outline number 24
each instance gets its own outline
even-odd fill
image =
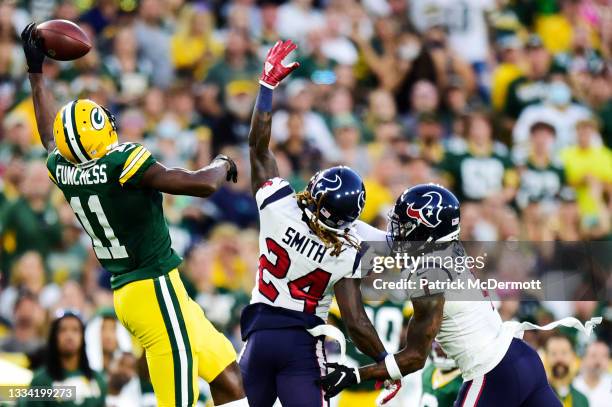
[[[304,312],[314,314],[319,302],[323,297],[326,288],[332,274],[318,268],[313,271],[288,283],[289,292],[293,298],[304,301]],[[274,302],[279,294],[278,290],[272,281],[266,282],[263,278],[263,271],[266,270],[273,276],[279,279],[285,278],[289,270],[291,264],[291,260],[287,251],[271,238],[266,238],[266,244],[268,251],[276,256],[276,262],[274,263],[269,260],[267,256],[262,254],[259,259],[259,266],[258,270],[259,276],[259,290],[269,301]]]

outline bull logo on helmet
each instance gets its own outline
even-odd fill
[[[318,199],[319,195],[338,190],[342,185],[342,180],[338,174],[335,174],[335,178],[333,179],[326,178],[325,176],[320,176],[315,182],[313,190],[314,190],[313,197]]]
[[[418,221],[424,225],[431,228],[435,228],[442,222],[439,218],[442,208],[441,204],[442,202],[442,196],[437,191],[431,191],[422,195],[428,197],[428,202],[420,208],[414,208],[414,202],[410,203],[406,210],[408,216]]]

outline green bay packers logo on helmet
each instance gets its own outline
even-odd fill
[[[114,118],[106,109],[89,99],[80,99],[68,103],[57,113],[54,123],[54,137],[59,153],[70,162],[77,164],[82,164],[90,162],[103,156],[118,144],[118,140],[114,125]]]
[[[101,130],[104,126],[106,120],[105,119],[106,114],[103,112],[98,108],[94,108],[91,112],[91,121],[92,125],[95,130]]]

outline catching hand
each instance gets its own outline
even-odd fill
[[[281,62],[297,47],[291,40],[283,41],[285,42],[279,40],[269,51],[266,57],[262,74],[259,80],[260,84],[269,88],[273,89],[288,75],[299,66],[299,63],[293,62],[286,66]]]
[[[383,388],[382,389],[376,400],[376,405],[380,407],[386,404],[398,394],[402,386],[401,380],[396,380],[394,381],[389,379],[384,381],[385,382],[380,381],[375,384],[377,389]]]
[[[27,63],[29,73],[42,73],[42,67],[45,56],[42,50],[41,43],[41,39],[36,34],[36,23],[29,23],[24,29],[21,34],[22,43]]]
[[[237,182],[237,178],[238,174],[237,167],[234,161],[229,157],[225,155],[221,154],[219,154],[213,159],[215,160],[219,160],[226,161],[228,164],[227,174],[226,177],[226,181],[231,181],[235,183]]]
[[[336,363],[329,363],[325,366],[334,370],[330,373],[322,377],[318,382],[324,391],[326,400],[329,400],[338,394],[344,389],[353,385],[360,383],[359,369]]]

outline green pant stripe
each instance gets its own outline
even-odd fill
[[[166,307],[159,280],[155,277],[154,282],[154,286],[157,300],[164,322],[165,327],[169,337],[172,351],[174,374],[174,381],[175,403],[176,407],[181,405],[181,379],[179,350],[170,319],[167,307]]]
[[[183,315],[174,286],[168,274],[164,275],[177,316],[182,335],[187,356],[188,368],[188,378],[189,382],[188,391],[188,396],[189,406],[193,405],[194,400],[193,387],[193,360],[190,342]]]

